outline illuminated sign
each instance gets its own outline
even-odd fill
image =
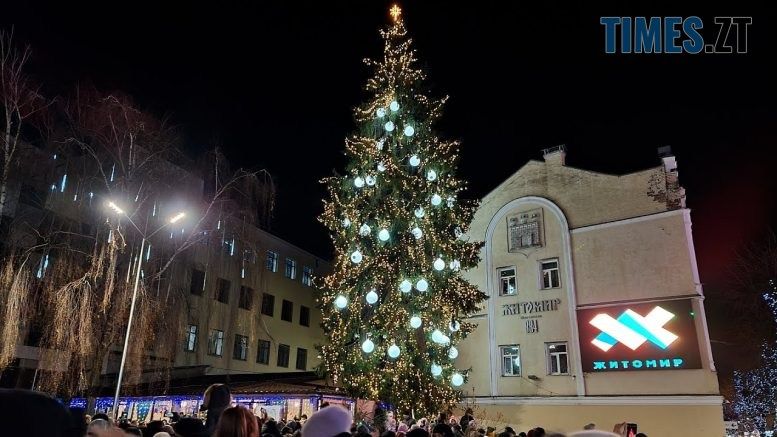
[[[664,350],[679,337],[662,327],[672,319],[675,315],[657,305],[647,316],[643,317],[630,309],[625,310],[616,320],[607,314],[598,314],[589,323],[602,331],[592,342],[596,346],[606,352],[619,342],[624,344],[634,351],[643,344],[649,341]]]
[[[561,299],[558,298],[554,299],[550,299],[544,300],[523,302],[504,304],[502,305],[503,311],[503,315],[513,315],[532,314],[551,311],[557,311],[561,302]]]
[[[583,370],[587,372],[660,370],[677,369],[701,369],[701,361],[691,300],[678,300],[578,310],[578,322]]]

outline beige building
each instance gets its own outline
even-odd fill
[[[691,229],[690,210],[685,207],[685,193],[678,183],[675,157],[665,154],[659,167],[624,175],[609,175],[565,166],[564,147],[544,151],[544,162],[531,161],[483,198],[467,236],[485,242],[478,268],[466,272],[468,279],[490,295],[481,312],[471,319],[479,326],[460,346],[459,368],[472,368],[464,391],[468,402],[484,420],[510,425],[522,430],[538,426],[565,432],[577,430],[592,422],[609,431],[618,422],[631,422],[648,435],[665,437],[682,436],[723,435],[722,405],[709,339]]]

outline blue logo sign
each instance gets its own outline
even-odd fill
[[[600,24],[604,26],[605,42],[605,53],[611,54],[618,53],[625,54],[636,53],[697,54],[701,53],[718,54],[747,53],[748,47],[747,34],[748,28],[752,23],[752,17],[713,17],[714,26],[705,29],[703,20],[697,16],[684,17],[671,16],[669,17],[600,17]]]

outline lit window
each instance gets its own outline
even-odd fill
[[[501,346],[502,364],[502,376],[520,376],[521,372],[520,345],[510,345],[508,346]]]
[[[258,346],[257,359],[257,363],[266,365],[269,364],[270,354],[270,341],[266,340],[261,340],[260,338]]]
[[[211,355],[221,357],[223,354],[223,350],[224,332],[220,330],[212,329],[209,334],[208,345],[208,354]]]
[[[266,266],[267,270],[273,272],[277,272],[278,268],[279,256],[277,252],[269,251],[268,249],[267,253]]]
[[[541,277],[543,289],[556,288],[560,287],[560,276],[558,259],[551,259],[549,260],[545,260],[540,262]]]
[[[195,351],[196,347],[197,333],[197,325],[193,325],[189,324],[187,329],[186,336],[185,347],[185,351],[191,352]]]
[[[308,286],[312,286],[312,278],[313,272],[312,268],[308,267],[309,266],[304,266],[303,269],[302,282],[303,284]]]
[[[500,293],[498,294],[505,296],[513,295],[517,294],[516,279],[516,271],[515,267],[507,267],[498,269]]]
[[[248,338],[249,337],[237,334],[236,333],[235,338],[233,353],[233,358],[239,360],[245,361],[247,359],[248,347]]]
[[[286,258],[285,271],[285,277],[292,279],[296,279],[296,260],[295,260],[291,258]]]
[[[548,360],[548,373],[551,375],[565,375],[569,374],[567,343],[565,342],[558,342],[554,343],[550,343],[546,344]]]

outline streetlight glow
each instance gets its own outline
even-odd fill
[[[113,202],[111,201],[110,200],[107,204],[108,207],[118,214],[124,214],[124,210],[122,209]]]
[[[184,212],[180,212],[168,220],[172,224],[176,223],[176,222],[185,217],[186,214]]]

